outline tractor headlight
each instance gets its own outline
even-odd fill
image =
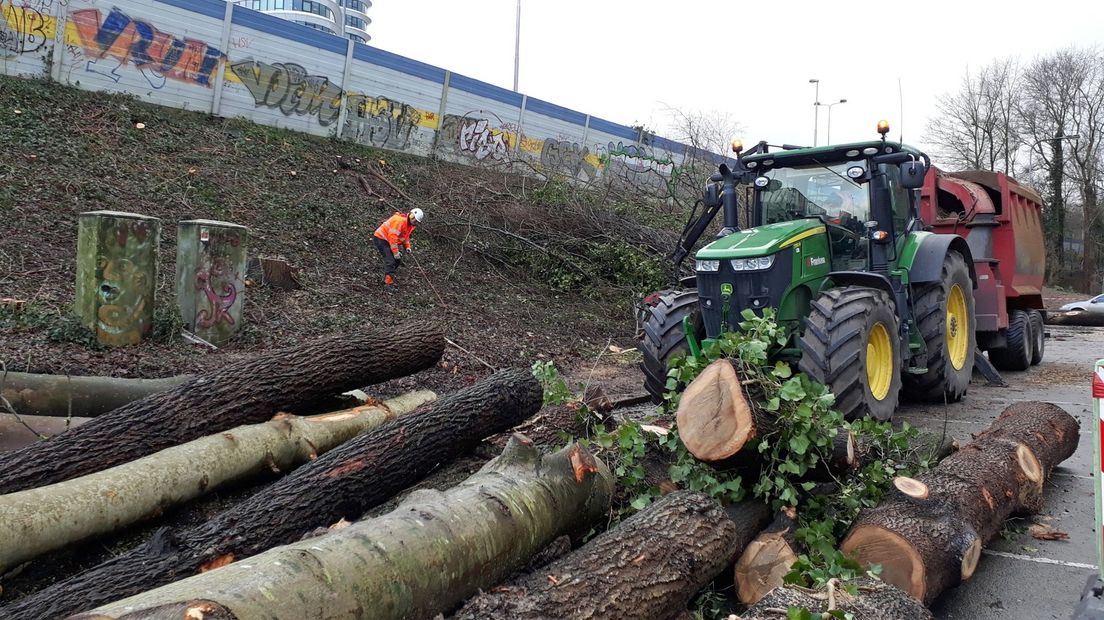
[[[696,260],[696,271],[703,272],[715,272],[719,271],[720,264],[720,260]]]
[[[760,257],[743,259],[732,259],[731,264],[734,271],[752,271],[769,269],[773,265],[774,259],[774,255]]]

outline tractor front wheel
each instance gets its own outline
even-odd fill
[[[697,290],[664,291],[646,299],[640,318],[640,341],[638,347],[644,358],[640,366],[645,376],[644,387],[656,404],[661,403],[666,392],[668,361],[676,355],[688,353],[689,348],[683,329],[683,319],[689,316],[695,337],[700,339],[704,334],[704,329]]]
[[[894,311],[894,303],[885,291],[858,286],[827,289],[812,303],[800,344],[802,356],[798,367],[812,379],[828,386],[835,396],[835,407],[849,419],[858,419],[869,416],[879,420],[889,420],[897,407],[901,385],[901,364],[898,317]]]
[[[913,361],[916,365],[928,368],[924,374],[905,374],[903,386],[905,395],[911,399],[933,402],[957,402],[964,396],[971,381],[975,351],[975,321],[973,289],[966,261],[960,253],[951,251],[944,258],[941,281],[918,288],[913,305],[920,336],[925,340],[927,354]]]

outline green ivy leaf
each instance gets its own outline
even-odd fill
[[[799,455],[804,455],[809,447],[810,441],[806,435],[798,435],[791,438],[789,444],[791,450]]]
[[[779,395],[781,399],[793,402],[802,400],[806,396],[806,392],[801,384],[800,377],[793,377],[785,382]]]
[[[777,361],[773,370],[772,374],[776,377],[783,379],[788,378],[792,376],[792,371],[789,365],[783,361]]]

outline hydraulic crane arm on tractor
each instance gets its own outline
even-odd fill
[[[716,239],[695,253],[695,276],[681,280],[681,289],[650,296],[642,317],[641,346],[646,389],[658,400],[666,389],[667,361],[701,339],[706,343],[737,327],[742,310],[773,308],[780,323],[787,327],[791,339],[780,355],[798,363],[800,369],[832,389],[840,409],[850,417],[890,418],[902,393],[922,400],[957,401],[965,394],[975,363],[990,377],[1000,378],[976,348],[981,343],[998,366],[1020,369],[1025,347],[1030,363],[1042,355],[1040,301],[1027,294],[1015,298],[1001,288],[999,260],[995,258],[992,227],[1011,226],[1012,219],[996,214],[1020,186],[1003,175],[989,179],[994,187],[990,221],[980,222],[972,207],[946,197],[947,188],[964,188],[965,180],[940,172],[920,150],[887,140],[888,123],[880,122],[881,140],[811,148],[783,145],[776,152],[764,141],[746,152],[734,142],[735,166],[721,165],[704,189],[701,214],[693,213],[672,256],[676,273],[720,211],[724,222]],[[1003,324],[998,311],[980,332],[974,306],[1005,308]],[[1037,218],[1041,202],[1036,195],[1019,202]],[[1042,247],[1042,233],[1028,226],[1020,236]],[[948,214],[932,226],[922,218],[922,210]],[[751,192],[741,229],[739,192]]]

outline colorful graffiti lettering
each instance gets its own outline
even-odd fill
[[[40,10],[30,5],[16,6],[13,0],[6,5],[0,0],[0,57],[36,52],[44,46],[49,36],[47,19]]]
[[[221,292],[216,293],[212,284],[212,280],[222,280],[222,271],[217,264],[212,264],[210,271],[196,274],[195,283],[196,289],[203,292],[207,300],[209,307],[199,309],[196,314],[195,321],[196,326],[203,329],[209,329],[223,322],[233,326],[235,322],[230,310],[237,299],[237,290],[233,282],[221,281]],[[234,280],[239,279],[236,273]]]
[[[404,103],[394,101],[384,97],[372,97],[364,95],[350,95],[348,104],[349,108],[343,136],[359,143],[380,147],[395,149],[405,149],[409,145],[412,132],[422,121],[423,115],[420,110]]]
[[[99,287],[96,292],[100,302],[96,311],[96,326],[97,339],[102,344],[116,346],[136,344],[152,329],[151,314],[152,284],[148,267],[143,269],[142,262],[135,262],[139,257],[153,259],[153,251],[150,247],[151,231],[148,223],[123,221],[116,224],[111,242],[105,249],[105,253],[97,258],[97,266]]]
[[[445,115],[438,138],[438,145],[465,157],[472,158],[484,164],[509,163],[511,147],[514,137],[510,126],[505,123],[493,112],[482,110],[475,110],[461,116],[455,115]]]
[[[146,21],[133,19],[116,7],[103,20],[99,9],[83,9],[72,12],[70,16],[89,61],[85,70],[102,75],[117,82],[121,79],[119,68],[131,62],[146,78],[154,88],[163,87],[166,78],[211,87],[213,74],[224,55],[221,51],[199,40],[176,37],[160,31]]]
[[[320,125],[327,126],[339,118],[343,90],[324,76],[310,75],[303,66],[293,63],[269,63],[253,60],[231,63],[231,71],[249,91],[258,107],[278,108],[284,115],[317,115]]]
[[[583,179],[588,182],[598,177],[598,168],[589,160],[590,154],[589,148],[567,140],[549,139],[544,140],[541,151],[540,160],[543,168],[546,172],[557,173],[575,177],[582,175]]]

